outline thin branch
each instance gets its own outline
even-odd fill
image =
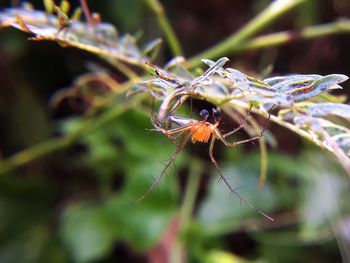
[[[166,15],[163,7],[161,3],[157,0],[145,0],[145,2],[148,7],[154,14],[157,20],[158,24],[160,28],[163,32],[166,40],[174,56],[183,56],[183,51],[179,41]]]
[[[232,50],[251,37],[263,29],[284,14],[305,1],[306,0],[277,0],[272,2],[269,6],[240,30],[236,33],[229,37],[225,40],[211,48],[201,53],[190,59],[189,58],[188,64],[190,68],[197,66],[201,63],[202,58],[210,59],[214,59],[224,55],[228,55],[232,53]]]
[[[199,186],[200,180],[200,176],[202,171],[203,163],[196,159],[192,159],[190,163],[190,172],[189,177],[186,188],[184,199],[181,208],[180,217],[180,221],[181,227],[180,227],[182,230],[186,228],[190,222],[192,215],[195,203],[196,197],[198,193]]]
[[[335,155],[342,166],[347,173],[350,178],[350,160],[349,158],[344,152],[330,136],[325,132],[324,133],[324,138],[327,143],[331,146]]]
[[[92,16],[91,17],[91,13],[88,5],[87,0],[80,0],[80,4],[82,8],[84,15],[88,23],[88,24],[92,25],[96,23],[95,22]]]
[[[185,231],[186,231],[188,227],[191,222],[196,199],[198,193],[200,182],[200,176],[202,171],[203,163],[196,159],[192,159],[190,163],[190,172],[186,188],[185,193],[184,199],[181,206],[180,217],[180,228],[178,233],[181,235]],[[170,262],[176,263],[183,262],[181,255],[185,244],[181,240],[179,235],[177,241],[172,249],[171,258]]]
[[[261,49],[290,43],[296,41],[312,39],[329,35],[339,34],[344,33],[350,33],[350,19],[341,19],[332,23],[326,24],[307,27],[299,31],[289,31],[269,34],[258,37],[246,42],[241,45],[232,47],[231,54],[240,53],[244,51]]]
[[[135,83],[138,81],[140,81],[139,77],[129,66],[122,63],[122,62],[115,59],[112,59],[108,57],[104,57],[104,59],[117,69],[130,80]],[[143,69],[144,64],[143,66],[142,64],[142,68]],[[137,65],[137,66],[141,66],[141,65]]]
[[[259,137],[260,159],[261,166],[260,170],[259,187],[261,189],[264,185],[266,180],[267,174],[267,166],[268,158],[266,142],[264,136]],[[254,118],[248,118],[248,113],[244,113],[247,114],[245,118],[242,123],[246,121],[254,128],[252,129],[251,129],[247,127],[243,127],[243,128],[250,137],[254,137],[256,134],[260,133],[261,128],[258,123]],[[245,114],[238,110],[240,108],[236,107],[223,107],[224,112],[233,120],[238,123],[240,123],[240,121],[237,117],[235,113],[237,111],[240,115]],[[249,108],[248,111],[249,112],[252,108]]]
[[[268,156],[267,149],[266,141],[263,135],[259,139],[260,159],[260,164],[261,168],[259,182],[259,188],[262,189],[266,181],[267,175]],[[261,128],[255,119],[251,118],[252,119],[248,119],[248,121],[252,126],[257,134],[258,133]]]
[[[63,138],[57,138],[51,139],[45,142],[40,143],[31,148],[22,151],[18,153],[7,159],[0,161],[0,175],[6,174],[33,161],[40,159],[53,153],[68,147],[77,141],[82,138],[82,136],[96,129],[113,120],[124,112],[128,109],[127,104],[123,107],[113,108],[103,114],[97,119],[90,119],[85,122],[81,127],[72,133]]]
[[[314,138],[311,134],[288,122],[284,121],[278,116],[270,115],[270,120],[294,132],[300,136],[310,141],[321,148],[326,150],[334,154],[337,158],[342,166],[349,176],[350,176],[350,160],[333,140],[325,133],[324,135],[326,140],[330,147],[328,147],[324,144],[314,139]],[[236,107],[244,107],[244,108],[248,109],[249,106],[248,103],[245,108],[241,103],[239,106],[232,101],[228,104]],[[253,108],[252,111],[255,113],[265,117],[263,113],[257,109]]]
[[[68,141],[63,138],[56,138],[39,144],[31,148],[22,151],[5,160],[0,160],[0,175],[6,174],[26,164],[60,150],[66,147]]]
[[[76,142],[80,140],[84,135],[88,134],[93,131],[114,120],[130,108],[134,107],[134,104],[140,102],[144,96],[139,96],[134,99],[133,103],[127,102],[118,104],[118,107],[112,107],[107,110],[98,117],[92,117],[84,121],[82,125],[72,133],[67,135],[63,138],[54,138],[49,140],[45,142],[40,143],[28,149],[26,149],[4,160],[0,160],[0,175],[6,174],[33,161],[43,158],[53,153],[64,149],[72,145]],[[127,84],[122,86],[120,90],[123,90],[131,84],[128,81]],[[111,100],[108,100],[109,103],[113,103],[115,96],[110,96]],[[116,94],[120,97],[120,92]]]

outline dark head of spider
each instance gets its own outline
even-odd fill
[[[214,108],[212,108],[212,113],[213,121],[216,123],[220,121],[221,119],[221,114]],[[204,109],[200,111],[200,115],[203,119],[203,121],[207,121],[210,115],[208,111],[209,110]]]

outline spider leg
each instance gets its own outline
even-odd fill
[[[224,146],[231,147],[236,147],[238,145],[242,144],[256,140],[257,140],[262,137],[263,130],[262,132],[261,132],[257,135],[248,139],[246,139],[238,141],[232,143],[228,142],[218,130],[215,130],[215,134],[219,140],[220,140],[226,145]]]
[[[189,92],[185,91],[185,87],[182,89],[176,89],[165,98],[162,103],[159,109],[158,114],[158,119],[162,121],[163,120],[168,116],[168,110],[170,107],[171,102],[178,97],[188,95],[188,93]],[[181,99],[182,97],[175,103],[176,106],[172,108],[172,112],[176,110],[183,102]]]
[[[225,184],[229,189],[231,193],[235,195],[240,199],[241,203],[244,203],[259,213],[266,218],[272,221],[274,221],[274,219],[265,213],[261,210],[252,205],[252,204],[241,196],[236,189],[231,186],[228,181],[224,176],[215,159],[213,155],[213,151],[216,138],[215,136],[212,136],[209,149],[209,155],[212,162],[215,166],[219,174],[220,178]]]
[[[175,128],[171,130],[164,130],[164,132],[163,132],[172,142],[178,146],[180,145],[177,143],[177,139],[182,133],[187,131],[191,129],[192,127],[192,125],[187,125],[189,126],[186,126]]]
[[[218,139],[222,141],[227,147],[234,147],[238,145],[257,140],[263,136],[263,134],[267,127],[271,114],[271,110],[270,112],[262,130],[255,136],[248,139],[237,141],[232,143],[228,142],[225,138],[217,128],[214,129],[214,132],[217,138]]]
[[[213,152],[216,139],[215,136],[212,136],[212,138],[210,142],[209,149],[209,154],[211,161],[215,166],[218,171],[220,176],[219,175],[219,179],[218,183],[220,183],[221,182],[223,178],[221,170],[220,171],[217,163],[213,155]],[[226,185],[226,182],[225,183]],[[229,187],[230,189],[230,186]]]
[[[135,201],[135,203],[139,203],[140,202],[144,199],[151,193],[152,193],[159,184],[162,178],[166,173],[168,169],[175,161],[177,156],[183,149],[186,145],[190,139],[192,135],[192,133],[189,133],[184,140],[180,145],[177,145],[177,147],[175,151],[171,156],[167,163],[160,174],[155,180],[146,192],[139,198]]]
[[[189,96],[187,95],[182,95],[174,104],[170,111],[169,110],[169,114],[173,114],[177,109],[178,108],[186,101]],[[192,111],[192,104],[191,106],[191,113]],[[191,100],[192,102],[192,99]]]
[[[176,142],[177,137],[182,133],[191,129],[192,125],[191,123],[187,125],[171,129],[168,130],[162,127],[159,122],[157,118],[151,118],[151,122],[154,128],[155,129],[149,129],[147,130],[160,132],[167,136],[174,144],[178,144]],[[177,136],[173,137],[173,135],[175,135]],[[175,134],[179,134],[177,135]]]
[[[250,115],[251,110],[253,106],[254,105],[251,105],[247,112],[247,115],[246,113],[245,117],[239,126],[233,130],[223,135],[224,139],[225,138],[235,133],[243,128],[246,123],[248,118]]]

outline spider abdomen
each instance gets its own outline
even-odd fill
[[[193,127],[191,129],[191,138],[193,143],[197,142],[208,142],[211,136],[212,132],[211,126],[209,123],[203,122],[198,122],[197,124],[193,125]]]

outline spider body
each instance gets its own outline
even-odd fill
[[[182,118],[174,116],[169,116],[169,121],[175,123],[181,127],[185,130],[189,130],[189,134],[191,135],[191,141],[194,143],[199,142],[208,143],[211,137],[217,133],[217,127],[221,118],[218,111],[215,109],[213,109],[213,116],[216,123],[213,124],[207,121],[210,113],[206,110],[201,110],[200,115],[203,119],[199,121],[194,119]],[[167,135],[170,137],[172,132]],[[167,133],[165,130],[163,133]]]
[[[168,116],[167,121],[171,123],[177,124],[179,127],[171,129],[166,129],[162,127],[157,123],[152,120],[155,130],[164,134],[170,138],[177,146],[176,150],[172,155],[160,174],[145,194],[140,197],[138,201],[143,200],[148,194],[152,192],[159,183],[161,179],[166,173],[168,169],[175,160],[177,156],[190,140],[194,143],[198,142],[209,143],[209,156],[212,162],[215,166],[219,174],[220,178],[226,185],[229,189],[231,193],[235,194],[241,201],[241,202],[246,204],[261,214],[269,220],[274,221],[272,218],[259,209],[255,207],[238,193],[236,189],[232,187],[224,176],[217,163],[213,155],[214,144],[216,140],[220,140],[226,147],[235,147],[238,145],[259,139],[262,135],[266,127],[268,120],[263,129],[256,136],[246,139],[230,143],[226,138],[244,127],[248,114],[239,126],[226,134],[222,134],[218,128],[221,120],[221,115],[216,109],[212,109],[212,115],[214,123],[208,122],[209,114],[208,110],[203,110],[199,113],[203,120],[198,120],[173,116]],[[179,139],[180,135],[181,137],[180,143],[178,143]]]
[[[192,143],[201,142],[207,143],[212,135],[213,133],[213,124],[207,123],[209,122],[196,121],[192,126],[190,130],[191,136]]]
[[[172,116],[168,119],[172,122],[178,125],[183,128],[187,129],[188,127],[189,132],[191,135],[191,141],[194,143],[199,142],[208,143],[215,130],[215,125],[203,120],[202,121],[194,120],[195,119],[180,118],[173,116]],[[169,133],[168,136],[171,137],[171,133]],[[166,130],[164,134],[167,134]]]

